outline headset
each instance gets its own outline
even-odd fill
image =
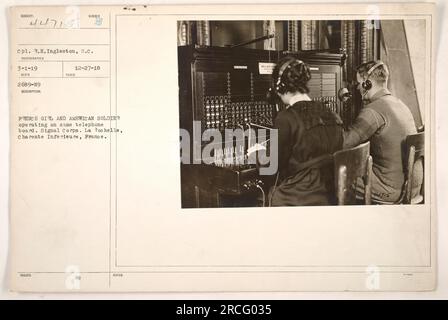
[[[275,104],[274,101],[278,98],[277,93],[282,93],[286,87],[286,85],[282,80],[282,78],[285,72],[288,68],[291,68],[292,64],[295,63],[298,65],[306,65],[303,61],[293,58],[283,64],[279,71],[276,82],[274,88],[270,88],[267,93],[267,99],[269,103]],[[307,79],[305,80],[308,81],[311,77],[311,76],[308,69]]]
[[[286,85],[285,84],[282,80],[282,77],[284,73],[287,69],[291,67],[291,65],[295,62],[299,65],[305,64],[304,63],[302,60],[292,59],[283,64],[283,66],[279,69],[279,73],[277,79],[276,86],[275,88],[277,92],[284,89]]]
[[[286,70],[292,67],[293,64],[300,66],[302,66],[302,65],[306,67],[305,63],[301,60],[293,58],[292,59],[283,64],[279,71],[275,89],[278,92],[282,93],[281,91],[285,90],[286,85],[282,80],[282,78]],[[305,82],[309,81],[311,77],[309,69],[307,69],[306,72],[305,79],[306,77]]]
[[[370,76],[374,70],[381,66],[385,66],[385,64],[381,61],[379,62],[378,62],[370,68],[367,72],[366,76],[366,80],[363,81],[361,85],[362,85],[362,88],[366,91],[370,90],[372,87],[372,83],[369,79]]]

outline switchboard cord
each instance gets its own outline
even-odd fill
[[[248,139],[248,146],[250,149],[251,143],[251,130],[252,132],[251,124],[249,123],[248,124],[247,123],[249,132]]]
[[[274,193],[277,186],[279,176],[279,172],[277,172],[275,183],[273,187],[273,189],[270,195],[269,200],[269,204],[268,204],[270,208],[272,205],[272,198]]]
[[[265,192],[261,186],[260,186],[257,182],[256,187],[261,190],[263,202],[261,203],[263,203],[263,207],[267,206],[266,205],[266,199]]]
[[[249,125],[258,127],[263,129],[272,130],[272,128],[265,126],[253,123],[249,123]]]

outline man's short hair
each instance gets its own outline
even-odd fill
[[[389,76],[389,72],[388,68],[386,64],[380,65],[373,70],[368,77],[367,73],[373,66],[382,61],[369,61],[358,66],[357,71],[363,79],[367,79],[367,78],[375,80],[379,82],[386,82]]]

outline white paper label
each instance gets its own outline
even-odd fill
[[[262,74],[272,74],[276,64],[275,63],[267,62],[260,62],[259,65],[259,73]]]

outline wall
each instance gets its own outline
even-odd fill
[[[389,82],[388,86],[392,93],[394,95],[403,101],[409,108],[414,118],[417,127],[421,126],[423,122],[423,116],[421,111],[422,105],[417,96],[418,89],[415,81],[418,77],[414,75],[413,69],[416,68],[412,65],[411,52],[415,55],[414,51],[415,47],[424,46],[425,42],[421,42],[411,34],[407,35],[411,30],[405,31],[404,20],[381,20],[381,59],[388,65],[390,72]],[[417,25],[413,31],[417,33],[424,32],[424,27]],[[423,98],[425,94],[420,92],[419,96]],[[419,80],[425,80],[421,76]]]
[[[424,112],[425,82],[425,53],[426,47],[422,44],[426,43],[425,38],[426,31],[425,26],[425,20],[405,20],[404,24],[408,46],[409,54],[411,61],[412,70],[414,75],[414,79],[416,88],[418,101],[420,109],[423,121],[424,119]]]
[[[212,46],[223,46],[237,44],[252,40],[263,35],[263,21],[210,21],[211,42]],[[276,22],[276,35],[275,39],[276,43],[276,50],[280,50],[283,49],[283,29],[282,22]],[[245,48],[258,49],[263,49],[263,41],[262,41],[245,46]]]

